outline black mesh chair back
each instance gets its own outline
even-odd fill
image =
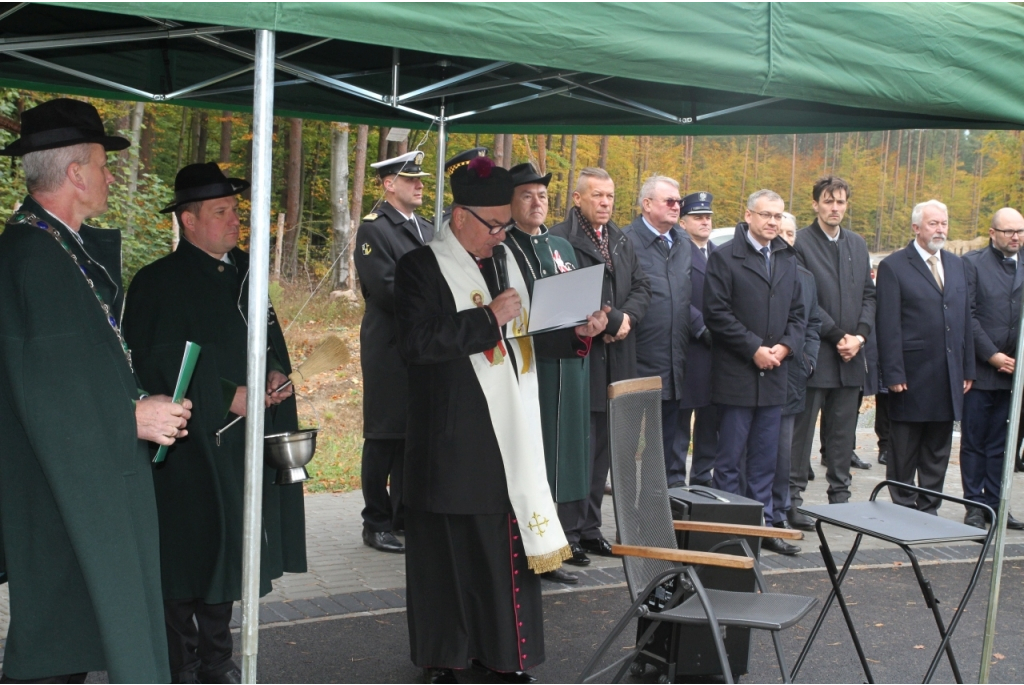
[[[611,465],[615,517],[621,544],[642,547],[677,548],[677,540],[672,524],[664,460],[661,426],[661,378],[653,377],[613,385],[609,393],[608,415]],[[676,564],[664,560],[633,557],[625,557],[624,568],[631,597],[635,600],[652,579],[672,569]]]

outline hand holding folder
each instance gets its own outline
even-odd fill
[[[172,402],[180,404],[185,396],[195,368],[201,348],[198,344],[188,341],[186,345],[181,365],[172,398]],[[162,463],[166,457],[168,445],[161,445],[152,461],[156,463]]]

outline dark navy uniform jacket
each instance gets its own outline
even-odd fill
[[[1013,375],[999,372],[987,362],[994,354],[1001,352],[1014,358],[1016,351],[1018,326],[1024,269],[1019,268],[1016,260],[1006,259],[1000,251],[991,246],[967,253],[963,258],[967,271],[967,277],[973,315],[972,326],[976,358],[976,379],[973,387],[979,390],[1011,390]]]

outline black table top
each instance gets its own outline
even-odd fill
[[[849,503],[819,505],[799,507],[799,511],[809,516],[843,528],[901,545],[937,544],[964,541],[984,541],[988,531],[884,501],[870,501]]]

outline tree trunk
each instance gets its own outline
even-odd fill
[[[911,171],[911,165],[913,150],[913,132],[908,130],[908,145],[907,154],[906,177],[904,188],[903,204],[906,206],[909,200],[910,195],[909,194]]]
[[[824,136],[823,163],[822,177],[828,174],[828,152],[829,134],[825,133]]]
[[[188,163],[195,163],[197,160],[200,134],[200,121],[201,117],[198,111],[192,109],[190,119],[190,138],[189,146]]]
[[[505,148],[504,143],[504,134],[494,134],[493,149],[493,158],[496,166],[505,168],[504,157],[504,152]]]
[[[283,271],[286,278],[294,278],[297,268],[297,255],[296,248],[300,215],[302,160],[303,155],[302,144],[302,119],[296,118],[291,118],[288,140],[288,148],[286,210],[286,228],[284,246],[285,262]]]
[[[978,225],[980,217],[980,199],[981,195],[980,182],[983,172],[984,163],[985,159],[983,154],[979,151],[976,162],[974,182],[973,201],[972,211],[973,217],[972,223],[973,227],[973,231],[971,238],[975,237],[978,233]]]
[[[527,157],[528,161],[535,169],[540,169],[539,164],[537,159],[534,154],[530,141],[530,137],[524,134],[523,137],[527,153]]]
[[[377,128],[379,137],[378,142],[378,147],[377,162],[388,159],[388,147],[387,136],[391,128],[382,126]]]
[[[1020,207],[1020,206],[1024,205],[1024,136],[1018,137],[1018,142],[1021,146],[1021,150],[1019,159],[1018,180],[1017,187],[1016,206]]]
[[[186,135],[188,128],[188,115],[190,110],[187,108],[181,108],[181,117],[177,155],[175,167],[175,171],[179,170],[182,166],[182,162],[184,158]]]
[[[797,159],[797,134],[794,133],[792,143],[791,181],[788,206],[791,213],[792,213],[795,184],[795,178]]]
[[[348,245],[351,239],[351,213],[348,200],[349,169],[348,162],[349,127],[348,123],[335,123],[331,125],[332,135],[330,184],[332,215],[332,241],[331,250],[332,262],[335,266],[331,289],[341,288],[348,279]]]
[[[352,201],[350,207],[350,226],[351,238],[349,242],[349,263],[347,288],[356,290],[356,275],[353,260],[355,244],[355,236],[354,231],[358,226],[362,216],[362,208],[365,184],[368,138],[368,125],[358,125],[357,130],[355,165],[353,182]]]
[[[754,168],[753,172],[754,184],[754,188],[759,187],[759,167],[760,145],[760,135],[755,135],[754,143],[755,151]]]
[[[143,127],[140,138],[140,146],[139,150],[140,162],[140,169],[147,172],[151,170],[152,166],[152,161],[153,145],[155,138],[155,120],[152,108],[148,108],[145,112],[143,120]]]
[[[231,161],[231,152],[233,120],[232,113],[226,110],[222,112],[220,143],[220,151],[219,160],[221,164],[229,164]]]
[[[880,191],[878,206],[876,214],[876,222],[874,250],[878,252],[881,248],[882,236],[882,220],[885,204],[885,192],[887,169],[887,163],[891,132],[886,131],[883,138],[883,153],[880,180]]]
[[[546,175],[546,164],[547,142],[546,137],[542,135],[538,135],[536,139],[538,164],[538,170],[541,175]]]
[[[692,175],[692,164],[694,141],[694,136],[686,136],[684,140],[685,160],[685,167],[683,187],[683,193],[686,194],[689,192]]]
[[[956,130],[954,139],[954,143],[951,164],[951,182],[949,202],[952,203],[955,196],[955,192],[959,159],[959,153],[958,149],[960,137],[962,136],[962,130]]]
[[[606,135],[601,137],[598,166],[603,169],[607,169],[608,159],[608,154],[609,136]]]
[[[917,200],[918,188],[921,181],[921,176],[920,171],[922,150],[923,134],[923,130],[919,130],[918,133],[917,152],[916,156],[914,176],[914,187],[912,199],[912,205],[917,205]]]
[[[503,138],[504,152],[503,156],[504,160],[503,168],[510,169],[513,165],[513,143],[514,141],[513,134],[505,134]]]
[[[572,135],[571,139],[570,166],[567,187],[567,197],[571,196],[576,184],[577,145],[578,142],[577,135]]]
[[[145,113],[145,106],[143,102],[136,102],[130,113],[130,138],[131,144],[128,149],[129,157],[127,180],[127,191],[128,211],[126,219],[126,235],[134,235],[134,196],[138,187],[138,183],[140,159],[140,148],[139,144],[143,120]]]
[[[890,226],[893,226],[895,221],[895,212],[899,187],[900,162],[901,160],[903,131],[898,131],[898,143],[896,155],[894,178],[894,191],[892,201],[892,206],[890,212]]]
[[[405,139],[397,143],[397,155],[401,155],[406,154],[409,150],[409,139],[407,136]]]
[[[750,138],[749,134],[746,138],[744,157],[743,173],[741,182],[740,201],[740,205],[741,207],[745,206],[748,168],[750,142]]]
[[[204,109],[200,114],[199,138],[196,152],[195,161],[199,163],[205,163],[207,159],[207,151],[209,135],[209,125],[208,127],[209,113]]]

